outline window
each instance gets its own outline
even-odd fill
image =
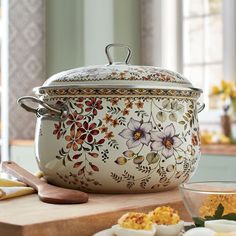
[[[209,90],[213,84],[219,84],[224,77],[223,74],[224,70],[223,65],[223,0],[183,0],[183,74],[192,81],[194,85],[203,89],[204,93],[204,100],[206,103],[208,109],[216,108],[217,104],[213,99],[209,100]]]

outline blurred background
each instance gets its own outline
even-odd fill
[[[197,87],[202,88],[204,92],[201,100],[205,102],[207,108],[199,115],[200,122],[203,157],[201,161],[199,170],[193,177],[197,180],[203,179],[216,180],[220,170],[225,169],[224,178],[229,180],[236,179],[236,175],[231,167],[236,165],[236,62],[236,0],[108,0],[1,0],[1,18],[0,25],[1,47],[1,160],[13,159],[33,172],[37,169],[33,153],[34,133],[36,118],[31,114],[24,112],[16,103],[17,98],[24,95],[33,95],[32,88],[39,86],[50,76],[60,71],[83,66],[108,63],[104,51],[105,46],[110,43],[121,43],[129,45],[133,52],[131,63],[141,65],[152,65],[177,71],[185,76]],[[113,56],[116,61],[122,61],[124,56],[123,51],[113,51]]]

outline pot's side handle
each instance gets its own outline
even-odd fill
[[[204,111],[205,105],[205,103],[201,102],[197,102],[197,112],[200,113],[203,109]]]
[[[109,49],[112,47],[117,47],[126,48],[128,52],[127,53],[126,59],[125,60],[125,64],[129,64],[130,59],[132,52],[129,46],[122,44],[110,44],[105,47],[105,52],[107,56],[109,64],[110,65],[112,65],[114,63],[110,54]]]
[[[31,96],[24,96],[20,98],[19,98],[17,102],[19,105],[27,111],[36,114],[37,117],[40,117],[45,119],[58,120],[64,120],[67,118],[69,111],[68,112],[68,107],[64,104],[60,107],[55,107],[51,105],[50,105],[43,101],[35,97]],[[33,103],[35,103],[41,105],[41,107],[35,108],[31,106],[26,104],[27,101]]]

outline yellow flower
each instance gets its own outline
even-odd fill
[[[214,86],[213,85],[211,94],[214,95],[218,95],[221,91],[219,87],[218,86]]]
[[[236,87],[232,90],[231,95],[231,97],[234,98],[236,98]]]

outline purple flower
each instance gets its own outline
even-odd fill
[[[127,144],[128,148],[133,148],[138,146],[141,144],[143,144],[148,145],[151,139],[150,134],[151,129],[152,131],[152,126],[151,122],[140,122],[131,118],[128,124],[128,129],[123,129],[119,134],[119,135],[128,140],[126,144]]]
[[[155,151],[162,151],[162,155],[167,158],[173,155],[174,151],[174,149],[178,147],[183,143],[179,137],[175,134],[175,129],[172,123],[171,125],[166,126],[164,130],[164,132],[155,131],[151,132],[151,138],[153,142],[151,145],[152,150]]]

